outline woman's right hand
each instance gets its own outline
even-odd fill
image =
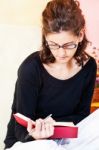
[[[53,121],[50,121],[42,119],[37,119],[35,122],[35,128],[32,128],[32,121],[30,120],[29,119],[28,124],[27,131],[29,132],[29,136],[30,134],[34,139],[38,140],[39,139],[44,139],[48,138],[54,134],[54,128]]]

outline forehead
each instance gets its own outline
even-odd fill
[[[56,43],[61,44],[67,43],[73,41],[75,41],[78,37],[73,34],[72,32],[68,31],[61,31],[57,33],[50,33],[46,35],[46,40],[48,41],[52,41]]]

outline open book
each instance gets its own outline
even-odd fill
[[[54,135],[50,137],[53,138],[77,138],[78,134],[78,127],[77,127],[72,123],[74,122],[55,122],[54,125],[55,126],[54,131]],[[14,117],[17,122],[21,125],[25,127],[27,127],[28,123],[28,120],[29,118],[19,113],[15,113],[17,114],[13,114]],[[33,122],[33,126],[31,127],[35,128],[35,123],[33,120],[32,124]]]

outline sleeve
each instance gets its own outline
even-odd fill
[[[12,112],[11,113],[10,119],[8,125],[7,125],[7,133],[5,139],[4,139],[4,143],[5,143],[5,150],[6,148],[10,148],[15,142],[17,142],[17,140],[15,136],[14,128],[15,129],[15,120],[13,116],[13,113],[16,113],[16,108],[15,107],[16,107],[16,92],[14,93],[14,100],[13,100],[13,104],[12,104]],[[16,86],[15,86],[15,89],[16,89]],[[16,91],[16,90],[15,91]]]
[[[32,119],[33,120],[35,120],[35,116],[37,103],[38,95],[40,87],[39,76],[38,69],[37,71],[37,67],[34,63],[32,66],[28,64],[24,64],[23,66],[22,64],[18,71],[18,77],[16,85],[15,94],[16,92],[16,112],[18,112]],[[15,137],[16,137],[18,141],[24,142],[29,141],[24,137],[26,137],[28,133],[27,134],[27,129],[24,127],[20,125],[16,122],[15,123]]]
[[[94,89],[95,86],[96,74],[97,67],[95,61],[93,67],[91,65],[92,69],[91,72],[89,74],[87,79],[85,79],[85,83],[84,90],[83,89],[81,99],[77,106],[73,115],[68,116],[61,118],[63,121],[71,121],[75,123],[73,124],[77,124],[78,123],[90,114],[91,103]]]
[[[8,148],[10,148],[16,141],[17,143],[17,140],[14,134],[15,121],[13,117],[13,113],[11,113],[10,121],[9,122],[7,128],[7,133],[5,139],[4,138],[5,149]]]

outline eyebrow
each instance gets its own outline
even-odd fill
[[[59,45],[58,43],[52,41],[48,41],[46,42],[50,42],[54,44]],[[71,44],[75,42],[73,41],[65,43],[63,45],[67,44]]]

